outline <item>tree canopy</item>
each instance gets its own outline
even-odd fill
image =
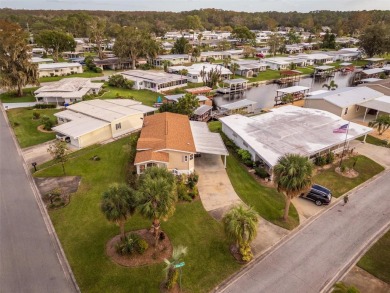
[[[182,37],[178,39],[177,39],[174,44],[172,49],[172,53],[177,54],[182,54],[189,53],[190,45],[188,40],[183,37]]]
[[[232,34],[233,37],[238,39],[241,43],[244,43],[255,39],[256,37],[255,33],[254,33],[247,28],[249,27],[243,26],[238,26],[233,29]]]
[[[390,52],[390,26],[382,24],[376,24],[366,28],[360,37],[360,46],[364,51],[368,57],[372,57],[375,55],[379,55],[384,54]]]
[[[27,43],[27,39],[28,35],[23,31],[19,25],[4,20],[0,20],[0,85],[7,89],[17,89],[17,96],[23,96],[23,87],[29,84],[39,84],[38,79],[38,70],[37,65],[31,63],[29,52],[30,50]]]
[[[57,63],[59,56],[59,54],[65,51],[75,51],[76,43],[72,35],[60,31],[52,30],[44,30],[38,34],[35,38],[36,43],[46,49],[46,50],[51,49],[53,50],[53,58]]]

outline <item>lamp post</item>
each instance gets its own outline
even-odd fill
[[[38,171],[37,170],[36,165],[37,167],[37,163],[35,162],[33,162],[32,165],[34,168],[34,172]]]

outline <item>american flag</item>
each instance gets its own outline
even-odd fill
[[[349,124],[345,124],[343,125],[338,128],[333,130],[333,133],[346,133],[348,130]]]

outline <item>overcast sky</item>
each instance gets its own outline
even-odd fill
[[[390,0],[0,0],[0,8],[7,7],[17,9],[56,9],[93,10],[110,10],[135,11],[139,10],[148,11],[185,11],[203,8],[217,8],[226,10],[245,11],[253,12],[256,11],[297,11],[304,12],[318,10],[372,10],[376,9],[381,10],[390,10]]]

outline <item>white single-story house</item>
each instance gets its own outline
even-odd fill
[[[344,119],[349,120],[360,118],[367,119],[366,114],[370,115],[374,111],[373,115],[377,116],[380,113],[390,113],[390,97],[386,96],[380,92],[365,86],[359,87],[349,87],[338,89],[320,94],[310,96],[306,97],[304,107],[307,108],[311,108],[323,110],[330,112]],[[389,106],[384,106],[387,100]],[[377,104],[374,108],[373,104]],[[383,108],[379,107],[381,104]]]
[[[142,128],[144,117],[150,113],[154,113],[157,109],[144,105],[140,102],[128,99],[97,100],[85,101],[68,106],[66,110],[55,114],[60,124],[52,129],[66,138],[64,139],[74,146],[80,148],[86,147],[93,144],[100,143],[106,140],[124,135],[138,130]]]
[[[334,63],[334,57],[327,54],[319,53],[312,53],[310,54],[300,54],[296,56],[297,58],[302,59],[306,59],[307,61],[307,65],[322,64]]]
[[[81,64],[79,63],[68,63],[62,62],[64,63],[54,63],[42,64],[38,64],[38,67],[39,77],[56,76],[62,76],[80,73],[83,73],[83,68]]]
[[[62,55],[64,59],[72,59],[84,57],[84,53],[82,52],[74,52],[69,51],[65,52],[62,52],[61,55]]]
[[[287,58],[281,57],[275,57],[271,58],[267,58],[263,59],[263,61],[266,65],[268,67],[273,70],[284,70],[288,69],[288,68],[291,63],[287,61]]]
[[[164,61],[166,61],[170,62],[171,65],[181,65],[192,62],[191,61],[191,56],[188,54],[170,54],[166,55],[159,55],[155,58],[151,59],[151,63],[152,65],[157,67],[161,67],[164,65]]]
[[[338,116],[326,111],[304,108],[290,105],[272,109],[269,113],[249,117],[243,116],[238,114],[220,118],[222,125],[222,130],[237,146],[250,152],[253,161],[259,161],[272,176],[273,168],[277,163],[279,158],[288,153],[298,154],[313,159],[318,155],[326,154],[331,151],[336,153],[342,151],[346,139],[348,144],[352,140],[367,135],[373,129],[354,123],[350,122],[348,133],[334,133],[335,130],[348,123]]]
[[[221,51],[208,51],[206,52],[201,52],[199,57],[197,57],[197,58],[193,56],[192,59],[192,61],[205,62],[210,58],[212,58],[216,60],[220,60],[225,58],[226,57],[224,53]]]
[[[162,71],[157,71],[149,70],[145,71],[141,70],[131,70],[119,73],[125,77],[125,78],[134,82],[134,89],[140,90],[141,89],[145,89],[157,92],[161,92],[187,86],[187,77],[174,74],[167,73]]]
[[[174,73],[178,74],[182,70],[184,69],[188,71],[186,78],[188,78],[188,82],[199,83],[203,82],[202,76],[202,72],[208,73],[212,70],[217,70],[221,72],[221,80],[224,79],[229,79],[233,73],[228,69],[223,66],[218,64],[201,63],[197,63],[190,66],[174,66],[168,67],[168,72]]]
[[[227,58],[236,59],[240,59],[244,57],[243,50],[241,49],[238,49],[234,50],[227,50],[222,52],[226,59]]]
[[[235,74],[245,77],[249,78],[258,73],[262,71],[266,71],[267,67],[267,63],[260,62],[257,60],[239,60],[235,61],[230,64],[230,68],[231,68],[233,63],[239,64],[239,68],[235,71]]]
[[[101,89],[104,83],[92,83],[89,78],[65,78],[59,81],[48,83],[48,84],[38,89],[34,92],[37,102],[46,104],[50,103],[54,104],[61,105],[71,104],[77,101],[81,101],[84,96],[88,94],[97,94]]]
[[[54,59],[49,58],[33,57],[31,59],[31,63],[36,64],[46,64],[55,62],[52,60]]]
[[[221,113],[225,114],[229,114],[229,115],[237,113],[253,113],[255,109],[255,107],[257,103],[248,99],[244,99],[231,103],[224,104],[220,106],[219,105],[220,111]]]

